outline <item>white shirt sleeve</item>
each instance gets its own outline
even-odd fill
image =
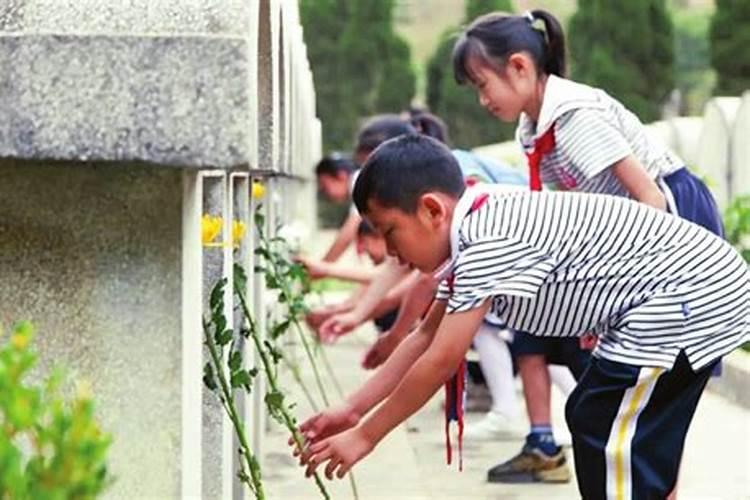
[[[615,115],[608,116],[606,111],[588,108],[583,108],[568,112],[559,119],[555,130],[556,148],[565,160],[565,170],[574,177],[578,183],[588,180],[601,173],[614,164],[633,153],[631,146],[617,125]]]

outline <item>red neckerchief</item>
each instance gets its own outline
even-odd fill
[[[526,153],[529,169],[530,190],[535,191],[542,191],[542,186],[540,170],[540,165],[543,157],[555,148],[554,122],[542,136],[535,140],[534,145],[534,150],[530,153]]]
[[[445,421],[446,455],[447,464],[450,465],[452,461],[452,449],[450,437],[450,421],[456,421],[458,426],[459,471],[462,471],[463,460],[462,459],[462,444],[464,425],[464,398],[467,366],[465,358],[463,359],[453,376],[445,383]],[[477,210],[485,204],[489,198],[489,193],[481,193],[474,200],[469,211],[471,213]],[[455,276],[452,271],[447,280],[449,291],[452,295]]]

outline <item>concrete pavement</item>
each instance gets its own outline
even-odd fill
[[[486,483],[485,476],[488,468],[516,453],[520,448],[522,437],[476,443],[464,443],[464,472],[458,472],[457,463],[447,467],[445,460],[443,421],[440,405],[442,390],[437,396],[424,408],[391,434],[354,470],[361,500],[416,500],[459,499],[504,500],[525,498],[564,499],[578,498],[575,480],[565,485],[503,485]],[[689,435],[680,479],[679,500],[750,500],[750,411],[708,390],[700,403]],[[275,425],[267,435],[264,474],[270,498],[289,500],[321,498],[312,481],[304,479],[303,470],[296,466],[285,443],[286,435]],[[359,360],[374,334],[369,328],[364,328],[333,346],[326,347],[326,352],[347,392],[355,388],[370,374],[359,368]],[[353,499],[348,480],[337,480],[333,482],[325,481],[333,499]],[[556,435],[564,434],[563,401],[561,394],[553,392]],[[294,396],[299,403],[298,412],[301,420],[312,413],[300,397]],[[481,418],[481,414],[468,414],[469,421]],[[527,425],[525,420],[518,423],[523,432]],[[286,384],[294,394],[293,386]]]

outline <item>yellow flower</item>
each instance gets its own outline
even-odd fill
[[[251,189],[251,197],[254,199],[261,199],[264,195],[266,190],[264,184],[259,181],[253,181]]]
[[[205,245],[210,244],[221,232],[223,222],[221,217],[215,217],[207,214],[203,214],[201,225],[202,233],[202,243]]]
[[[246,230],[246,225],[242,221],[234,220],[232,230],[232,241],[234,247],[239,247],[242,239],[244,237]]]
[[[30,337],[21,333],[17,333],[12,335],[10,341],[13,346],[14,347],[19,350],[25,349],[28,345],[30,341]]]
[[[14,325],[10,340],[12,346],[19,350],[24,349],[29,345],[33,336],[33,328],[30,322],[26,321],[22,321]]]

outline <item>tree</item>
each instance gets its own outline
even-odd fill
[[[452,142],[458,146],[468,148],[512,138],[515,126],[511,124],[503,124],[485,110],[479,103],[475,92],[470,87],[458,85],[454,80],[451,55],[459,28],[455,27],[446,31],[442,36],[439,44],[429,61],[427,67],[427,104],[431,110],[445,120],[449,127]],[[465,18],[462,24],[467,24],[480,15],[495,11],[512,11],[510,0],[467,0],[465,8]]]
[[[710,98],[714,81],[710,60],[709,32],[711,16],[706,14],[706,9],[687,8],[673,11],[673,19],[675,30],[675,86],[680,90],[680,114],[691,115],[701,114],[706,101]]]
[[[606,90],[647,123],[659,118],[661,105],[674,86],[674,58],[672,22],[664,0],[631,0],[627,2],[612,2],[608,0],[579,0],[578,9],[569,22],[568,32],[569,47],[572,58],[572,79]]]
[[[747,47],[750,42],[750,2],[746,0],[717,0],[715,13],[711,21],[710,35],[711,47],[711,64],[717,72],[718,79],[714,94],[738,95],[750,88],[750,54]]]
[[[393,30],[393,0],[300,0],[300,11],[316,88],[318,113],[323,123],[324,145],[326,149],[350,149],[360,118],[382,112],[396,112],[408,107],[414,94],[416,77],[411,64],[410,47]]]

